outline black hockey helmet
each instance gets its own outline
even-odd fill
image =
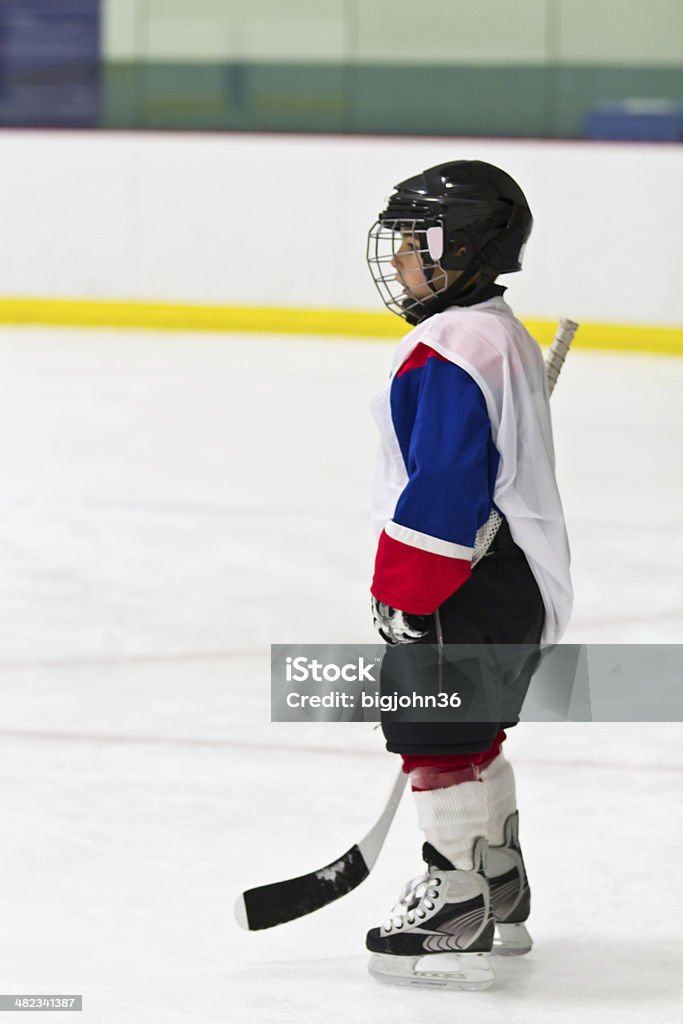
[[[451,305],[472,305],[503,291],[492,283],[498,275],[520,271],[523,251],[534,221],[522,190],[506,172],[486,162],[461,160],[436,166],[398,184],[369,233],[367,259],[374,280],[386,307],[414,324]],[[396,279],[396,268],[392,262],[406,233],[415,239],[425,277],[434,297],[417,299],[408,293],[404,282]],[[462,270],[461,276],[449,286],[444,271]]]

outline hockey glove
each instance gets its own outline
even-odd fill
[[[372,600],[373,623],[382,638],[391,645],[415,643],[426,636],[429,631],[431,616],[411,615],[380,602],[373,595]]]

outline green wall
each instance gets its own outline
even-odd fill
[[[104,11],[104,125],[109,127],[440,134],[581,137],[586,114],[597,102],[635,97],[683,99],[683,0],[481,0],[477,5],[459,0],[421,5],[412,0],[250,0],[249,4],[232,0],[106,0]]]

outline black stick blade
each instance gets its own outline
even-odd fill
[[[248,931],[266,929],[306,915],[335,901],[354,889],[369,875],[369,869],[358,845],[354,845],[339,859],[311,873],[294,878],[249,889],[238,898],[235,907],[235,915],[239,924]]]

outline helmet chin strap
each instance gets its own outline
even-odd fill
[[[433,294],[435,298],[417,302],[413,299],[406,298],[404,305],[413,307],[406,310],[403,315],[407,322],[415,326],[435,314],[455,305],[463,307],[473,305],[503,294],[506,289],[494,282],[495,270],[479,267],[464,280],[464,275],[456,280],[445,291]],[[427,277],[429,286],[433,289],[433,266],[431,272]]]

